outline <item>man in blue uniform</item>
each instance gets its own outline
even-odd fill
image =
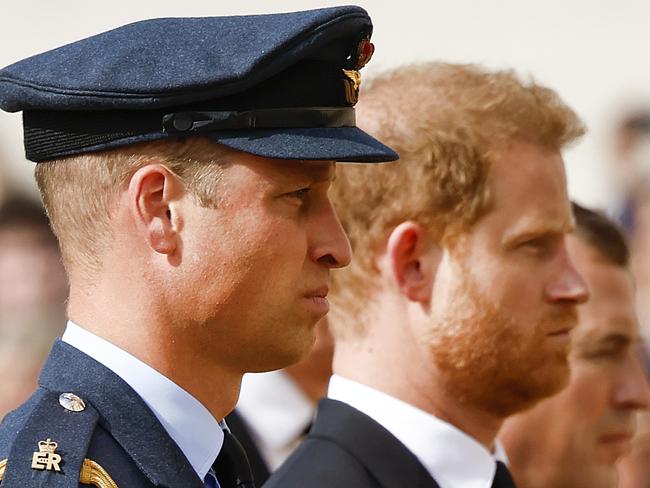
[[[381,162],[398,158],[394,152],[355,127],[354,112],[361,68],[372,56],[371,23],[364,9],[340,7],[288,14],[213,18],[159,19],[132,24],[23,60],[0,71],[0,107],[9,112],[23,111],[26,156],[37,163],[36,177],[70,277],[69,323],[64,335],[54,346],[33,398],[5,419],[0,430],[0,473],[3,487],[49,486],[152,487],[253,486],[247,464],[221,420],[235,405],[243,372],[277,369],[298,360],[312,346],[315,323],[327,312],[328,271],[348,264],[351,251],[327,196],[337,161]]]

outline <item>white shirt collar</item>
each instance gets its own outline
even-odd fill
[[[496,471],[496,460],[505,460],[501,446],[497,446],[494,456],[484,446],[468,435],[454,426],[407,403],[365,385],[334,375],[330,381],[328,397],[344,402],[369,416],[389,431],[413,453],[436,481],[441,488],[490,488]]]
[[[85,353],[111,370],[129,384],[144,401],[185,455],[199,477],[203,480],[214,462],[223,444],[224,434],[219,424],[209,411],[189,393],[154,369],[118,347],[69,321],[62,337],[63,341]]]
[[[315,409],[315,405],[306,396],[290,377],[284,371],[273,371],[265,373],[246,373],[243,378],[241,392],[237,406],[237,411],[249,427],[262,456],[272,470],[278,467],[293,450],[312,421]]]

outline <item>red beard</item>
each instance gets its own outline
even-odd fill
[[[431,336],[432,357],[443,385],[448,393],[459,402],[502,418],[531,407],[540,400],[558,392],[567,384],[570,372],[567,358],[569,347],[564,347],[548,337],[549,331],[577,324],[577,311],[574,305],[560,305],[535,322],[518,323],[476,289],[470,275],[466,273],[463,282],[452,296],[454,300],[447,309],[449,313],[439,319],[432,329]]]

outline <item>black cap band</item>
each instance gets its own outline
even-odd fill
[[[305,108],[282,108],[240,111],[192,112],[184,112],[168,114],[163,117],[163,130],[170,135],[176,134],[183,135],[211,132],[220,130],[267,129],[326,127],[355,127],[356,122],[354,109],[350,107],[345,108],[337,107],[307,107]]]
[[[110,148],[122,145],[125,140],[130,140],[134,143],[151,141],[175,137],[194,136],[213,132],[258,129],[276,129],[342,127],[355,127],[355,112],[353,107],[302,107],[298,108],[283,108],[237,111],[186,111],[166,114],[164,110],[146,111],[103,111],[93,112],[71,111],[24,111],[23,116],[25,150],[27,159],[38,162],[78,153]]]

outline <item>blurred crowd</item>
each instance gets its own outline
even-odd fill
[[[647,378],[650,374],[650,255],[647,251],[650,240],[650,109],[640,109],[630,113],[618,123],[614,149],[615,159],[612,163],[624,186],[625,204],[617,217],[628,232],[631,248],[632,268],[636,283],[637,311],[639,315],[643,339],[641,353]],[[650,416],[647,411],[639,413],[638,428],[633,449],[620,463],[623,476],[623,486],[642,486],[649,483],[650,473],[647,468],[650,464]],[[645,466],[645,471],[638,467]]]
[[[51,347],[54,338],[60,335],[65,325],[65,303],[68,289],[66,276],[61,262],[56,239],[51,230],[46,216],[40,202],[28,196],[7,196],[0,206],[0,369],[3,380],[3,393],[0,397],[0,415],[4,415],[28,398],[35,389],[38,374]]]
[[[528,411],[509,418],[500,434],[507,460],[521,488],[561,487],[650,488],[650,363],[650,112],[641,110],[629,114],[618,123],[612,165],[625,190],[624,204],[619,210],[603,209],[623,230],[626,240],[619,242],[609,229],[600,234],[591,212],[574,204],[578,224],[577,237],[570,245],[572,259],[590,287],[591,299],[581,306],[580,324],[572,333],[571,380],[567,388]],[[24,401],[34,391],[39,373],[54,338],[61,335],[66,323],[67,281],[56,241],[40,202],[29,195],[14,194],[10,182],[0,176],[0,375],[3,381],[0,409],[0,418]],[[325,396],[332,371],[334,344],[325,319],[319,323],[317,343],[308,358],[283,371],[245,375],[239,405],[226,421],[247,449],[256,479],[261,484],[293,451],[309,430],[318,400]],[[628,439],[610,439],[614,448],[600,452],[594,445],[593,437],[617,424],[633,430],[634,437],[628,447]],[[629,266],[634,276],[634,286],[627,284],[625,271]],[[637,315],[642,341],[636,341]],[[626,357],[626,348],[633,348],[633,360]]]

